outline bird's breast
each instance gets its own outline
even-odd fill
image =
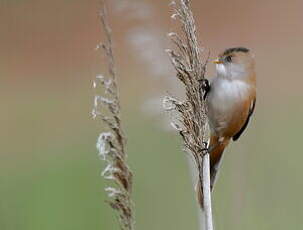
[[[216,132],[221,133],[226,132],[226,129],[231,128],[231,125],[234,126],[229,132],[236,132],[238,128],[237,126],[241,126],[243,122],[245,122],[249,108],[251,89],[250,85],[244,81],[239,80],[221,79],[216,79],[212,84],[210,93],[209,94],[207,100],[209,118],[211,126]]]

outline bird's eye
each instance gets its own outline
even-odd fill
[[[226,56],[225,58],[226,62],[231,62],[232,61],[232,57],[230,56]]]

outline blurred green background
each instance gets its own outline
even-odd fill
[[[95,146],[96,139],[102,128],[101,124],[92,120],[90,114],[93,98],[92,81],[97,74],[105,71],[104,60],[94,49],[102,37],[97,15],[99,2],[79,0],[0,0],[0,102],[1,106],[0,121],[0,226],[0,230],[95,229],[119,229],[112,211],[104,202],[106,195],[103,190],[106,184],[100,176],[104,163],[99,160]],[[255,115],[247,131],[238,142],[231,144],[226,153],[220,177],[213,196],[215,225],[217,230],[257,229],[262,230],[299,229],[303,227],[303,204],[301,196],[303,192],[301,165],[303,158],[301,149],[303,108],[302,75],[302,47],[303,26],[302,1],[267,0],[247,1],[236,0],[192,1],[200,38],[204,46],[211,50],[212,57],[227,47],[243,45],[250,47],[256,55],[258,79],[258,100]],[[169,18],[171,11],[166,0],[115,0],[110,3],[110,14],[114,36],[123,111],[123,120],[128,140],[129,163],[134,173],[134,201],[136,205],[136,229],[198,229],[198,216],[187,157],[181,150],[180,140],[174,132],[168,131],[164,112],[159,109],[161,98],[168,91],[179,95],[180,89],[173,79],[173,72],[163,51],[167,46],[166,32],[176,28]],[[210,64],[208,76],[212,76],[214,68]]]

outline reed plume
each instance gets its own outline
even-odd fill
[[[197,39],[195,21],[190,6],[190,0],[179,0],[179,3],[172,2],[174,13],[171,18],[178,20],[181,26],[181,33],[178,34],[173,32],[168,34],[175,48],[166,50],[176,71],[176,76],[181,82],[185,89],[185,99],[182,101],[172,97],[166,97],[164,100],[164,107],[169,110],[177,113],[177,120],[173,122],[173,125],[178,131],[183,140],[184,150],[193,157],[196,167],[198,176],[197,189],[203,193],[202,200],[200,200],[200,204],[205,215],[205,225],[207,230],[213,230],[211,203],[209,161],[209,154],[207,149],[209,140],[208,122],[206,112],[206,107],[204,99],[204,90],[203,86],[208,58],[201,58],[204,50],[200,48]]]
[[[121,110],[117,80],[117,74],[113,50],[113,45],[111,29],[107,20],[107,13],[105,3],[103,0],[99,16],[101,26],[105,37],[105,41],[97,46],[97,49],[101,49],[105,55],[108,68],[108,78],[102,75],[98,75],[93,83],[96,92],[94,100],[94,105],[92,113],[94,119],[99,119],[107,126],[107,131],[101,132],[97,141],[97,147],[100,158],[106,162],[106,166],[101,175],[107,180],[111,181],[113,185],[105,188],[109,198],[108,202],[113,209],[117,211],[119,219],[120,227],[123,230],[134,230],[134,223],[133,204],[131,199],[132,185],[132,173],[126,161],[127,155],[125,148],[126,144],[126,138],[123,131],[121,117]]]

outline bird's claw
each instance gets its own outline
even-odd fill
[[[201,84],[201,88],[204,92],[208,92],[210,87],[209,81],[207,79],[203,78],[204,79],[200,79],[199,82]]]
[[[204,146],[200,149],[199,153],[200,151],[204,156],[204,154],[209,153],[208,143],[207,142],[203,142],[202,145]]]
[[[199,80],[200,85],[200,89],[201,89],[203,96],[204,101],[210,89],[210,85],[208,80],[204,78]]]
[[[206,148],[207,148],[208,142],[202,142],[203,147]]]

